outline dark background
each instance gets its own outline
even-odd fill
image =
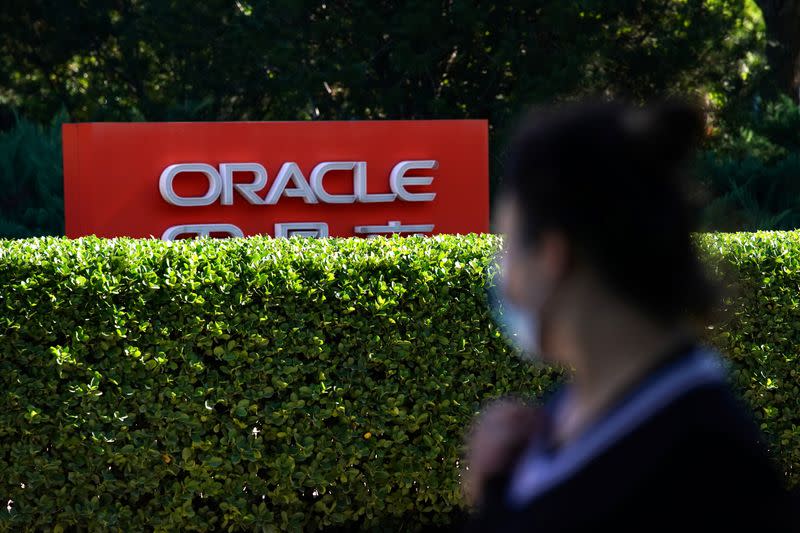
[[[60,139],[61,121],[269,120],[488,118],[491,125],[492,186],[495,190],[502,174],[503,147],[515,117],[531,104],[594,96],[642,101],[677,95],[702,102],[710,121],[698,167],[702,230],[792,229],[800,226],[800,162],[796,149],[800,141],[800,0],[551,0],[498,2],[345,0],[333,2],[242,0],[30,0],[1,3],[0,25],[0,237],[64,234]]]

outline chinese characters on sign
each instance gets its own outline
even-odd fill
[[[394,234],[423,235],[488,231],[488,156],[486,121],[380,121],[374,122],[186,123],[93,123],[64,125],[65,204],[67,235],[157,237],[167,240],[196,236],[240,237],[262,233],[280,237],[376,236]]]

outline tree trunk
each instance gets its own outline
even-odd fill
[[[767,40],[767,59],[772,73],[771,77],[779,91],[788,95],[796,102],[800,102],[800,0],[756,0],[765,20]]]

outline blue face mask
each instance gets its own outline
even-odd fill
[[[489,291],[489,298],[492,317],[502,333],[511,344],[520,350],[523,358],[534,360],[539,358],[541,350],[540,341],[540,323],[538,315],[530,310],[519,307],[505,297],[502,285],[502,275],[497,275],[497,283],[491,285]]]

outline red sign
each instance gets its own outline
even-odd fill
[[[71,238],[87,235],[174,238],[196,235],[254,235],[365,236],[394,233],[423,234],[488,232],[489,211],[487,122],[481,120],[443,121],[269,122],[205,123],[100,123],[64,124],[63,129],[66,234]]]

